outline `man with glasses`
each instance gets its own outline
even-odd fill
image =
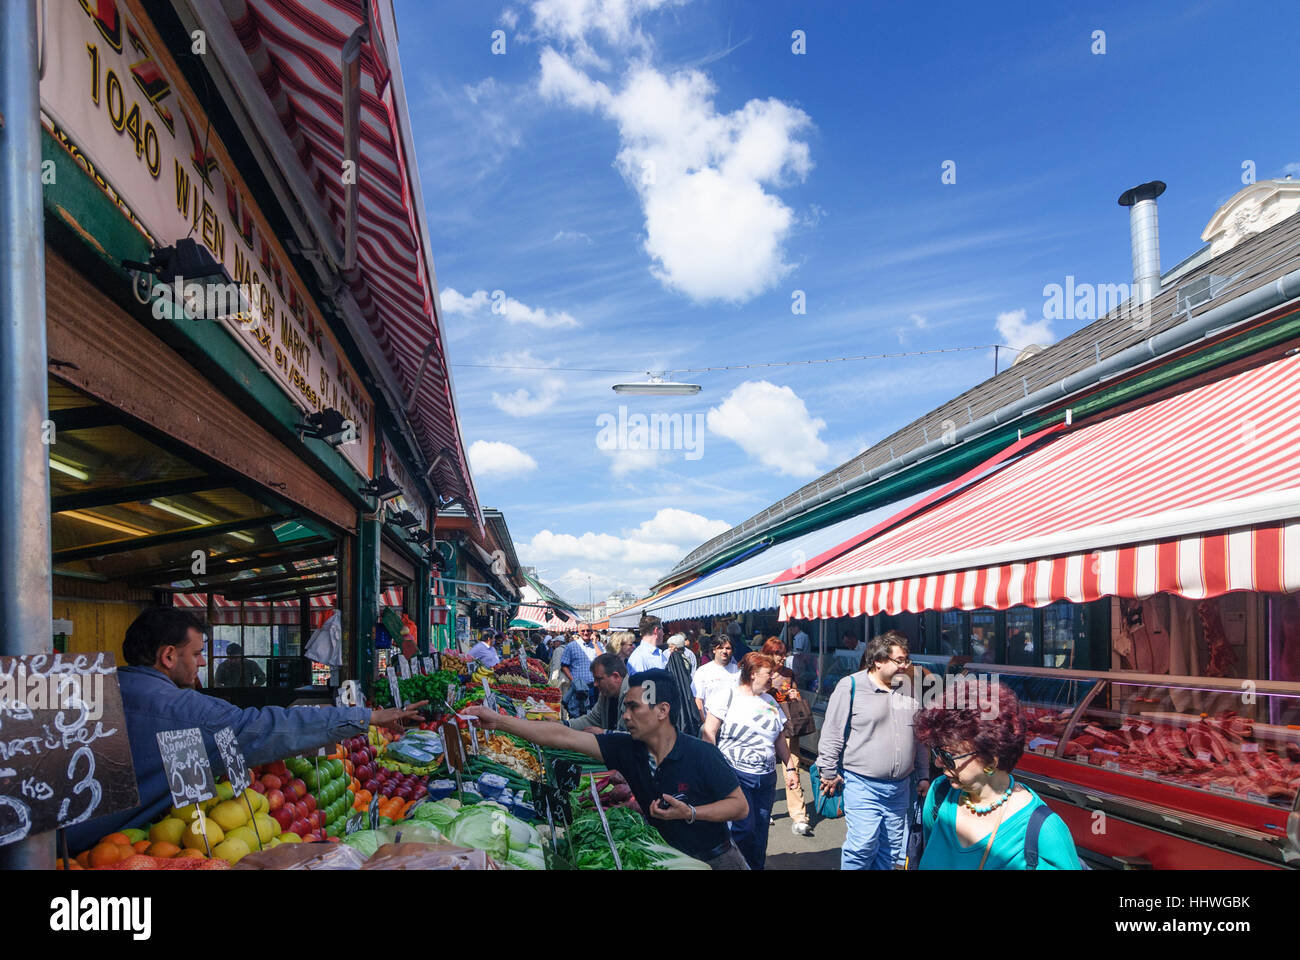
[[[567,707],[570,717],[576,717],[585,713],[596,702],[597,694],[590,663],[603,652],[594,639],[593,630],[588,622],[579,622],[577,636],[565,646],[561,659],[561,670],[570,682]]]
[[[895,690],[894,679],[910,665],[908,641],[899,631],[890,631],[868,642],[864,660],[867,668],[840,679],[827,705],[817,760],[822,791],[831,796],[843,789],[847,834],[841,852],[841,869],[892,869],[905,863],[908,806],[915,789],[915,780],[929,774],[925,747],[913,736],[913,720],[920,704],[907,691],[907,685]]]
[[[588,730],[593,733],[607,733],[625,730],[622,718],[625,700],[629,686],[626,664],[618,654],[604,653],[591,662],[591,674],[599,698],[593,707],[584,715],[571,718],[566,725],[576,730]]]

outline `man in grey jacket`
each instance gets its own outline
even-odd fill
[[[607,652],[595,658],[590,666],[594,684],[598,692],[597,702],[586,714],[569,720],[567,726],[580,730],[596,728],[595,732],[626,731],[623,719],[624,701],[629,688],[626,665],[620,656]]]
[[[841,852],[841,869],[889,869],[904,863],[908,804],[914,791],[915,779],[928,773],[926,750],[913,736],[913,721],[920,704],[913,696],[892,686],[895,677],[909,666],[908,640],[896,630],[870,640],[864,658],[869,668],[841,678],[829,700],[819,743],[818,765],[822,791],[831,796],[843,789],[847,834]],[[841,764],[845,775],[836,774]]]

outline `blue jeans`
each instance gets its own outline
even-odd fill
[[[845,770],[844,803],[847,831],[841,854],[841,870],[879,869],[888,870],[904,860],[907,829],[906,819],[911,798],[912,781],[910,777],[892,780],[870,778]]]
[[[747,817],[729,823],[732,838],[752,870],[764,870],[767,849],[771,812],[774,803],[776,776],[775,771],[762,775],[749,774],[736,771],[740,786],[749,806]]]

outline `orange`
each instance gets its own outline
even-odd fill
[[[136,851],[131,843],[129,842],[121,844],[116,844],[120,852],[119,860],[125,860],[136,854]]]
[[[89,868],[89,862],[90,850],[80,852],[76,857],[75,860],[84,869]]]
[[[177,856],[180,851],[180,847],[175,844],[165,841],[157,841],[150,844],[146,852],[150,856],[160,858],[172,858]]]
[[[148,839],[143,839],[132,844],[133,852],[142,854],[146,852],[151,843]]]
[[[91,868],[103,866],[117,862],[122,859],[121,848],[116,844],[108,842],[101,842],[92,849],[89,854],[89,864]]]
[[[207,859],[207,858],[202,850],[191,848],[186,848],[179,853],[178,858],[186,858]]]
[[[101,843],[123,844],[130,845],[132,840],[124,833],[120,832],[116,832],[101,839]]]

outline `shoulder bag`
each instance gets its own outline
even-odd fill
[[[824,819],[834,819],[844,816],[844,789],[842,785],[839,792],[832,796],[822,793],[819,766],[814,763],[810,768],[810,774],[812,793],[812,805],[818,816]],[[837,774],[843,777],[843,754],[847,747],[851,726],[852,714],[856,691],[856,679],[851,677],[851,689],[850,702],[844,730],[843,745],[840,762],[837,766]]]

